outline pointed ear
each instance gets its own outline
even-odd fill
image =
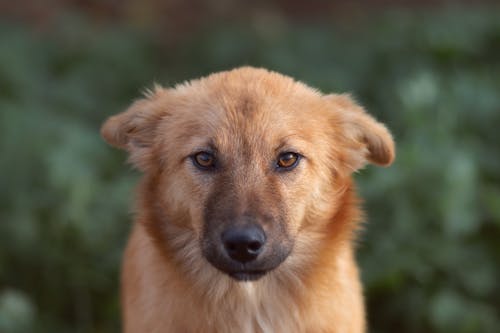
[[[368,162],[382,166],[389,166],[393,161],[395,157],[395,145],[391,135],[385,126],[377,121],[371,116],[365,112],[363,108],[354,102],[349,95],[343,94],[338,95],[332,94],[325,97],[334,109],[336,117],[336,128],[340,128],[347,146],[347,154],[345,158],[348,168],[353,171],[361,168]]]
[[[125,111],[119,114],[112,116],[105,121],[101,128],[101,135],[110,145],[129,151],[129,161],[140,170],[145,171],[151,165],[152,157],[152,148],[156,134],[156,129],[161,119],[166,115],[165,111],[161,109],[161,104],[158,100],[164,96],[164,90],[156,86],[155,92],[146,94],[146,97],[135,102]]]

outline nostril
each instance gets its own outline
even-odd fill
[[[258,241],[253,241],[248,244],[248,249],[253,252],[255,252],[259,251],[262,246],[262,243]]]
[[[233,242],[226,242],[225,245],[226,249],[230,251],[236,251],[237,247],[237,244]]]

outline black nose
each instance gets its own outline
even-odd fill
[[[262,252],[266,239],[264,232],[258,225],[249,225],[248,226],[236,227],[230,227],[223,232],[221,238],[225,249],[228,255],[234,260],[244,263],[254,260]]]

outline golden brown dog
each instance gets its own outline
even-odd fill
[[[297,332],[363,332],[365,328],[363,297],[354,256],[353,242],[362,216],[350,175],[368,162],[386,166],[394,160],[394,143],[387,129],[368,115],[346,95],[324,95],[288,77],[262,69],[244,67],[184,83],[172,89],[156,88],[124,112],[108,119],[101,130],[107,143],[128,150],[132,164],[145,173],[138,190],[136,222],[125,253],[122,276],[122,301],[125,332],[201,332],[205,333],[248,332],[292,333]]]

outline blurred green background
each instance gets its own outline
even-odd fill
[[[370,332],[500,332],[500,7],[490,2],[477,2],[407,1],[394,7],[394,1],[369,1],[363,6],[343,1],[137,1],[95,1],[0,2],[0,332],[119,332],[118,274],[121,255],[131,223],[130,205],[138,174],[125,165],[125,154],[106,146],[99,136],[99,126],[107,116],[121,111],[155,81],[167,85],[245,64],[263,66],[292,76],[326,92],[351,92],[366,108],[393,131],[399,149],[396,163],[389,169],[369,167],[356,176],[370,219],[359,243],[359,256],[367,298]]]

